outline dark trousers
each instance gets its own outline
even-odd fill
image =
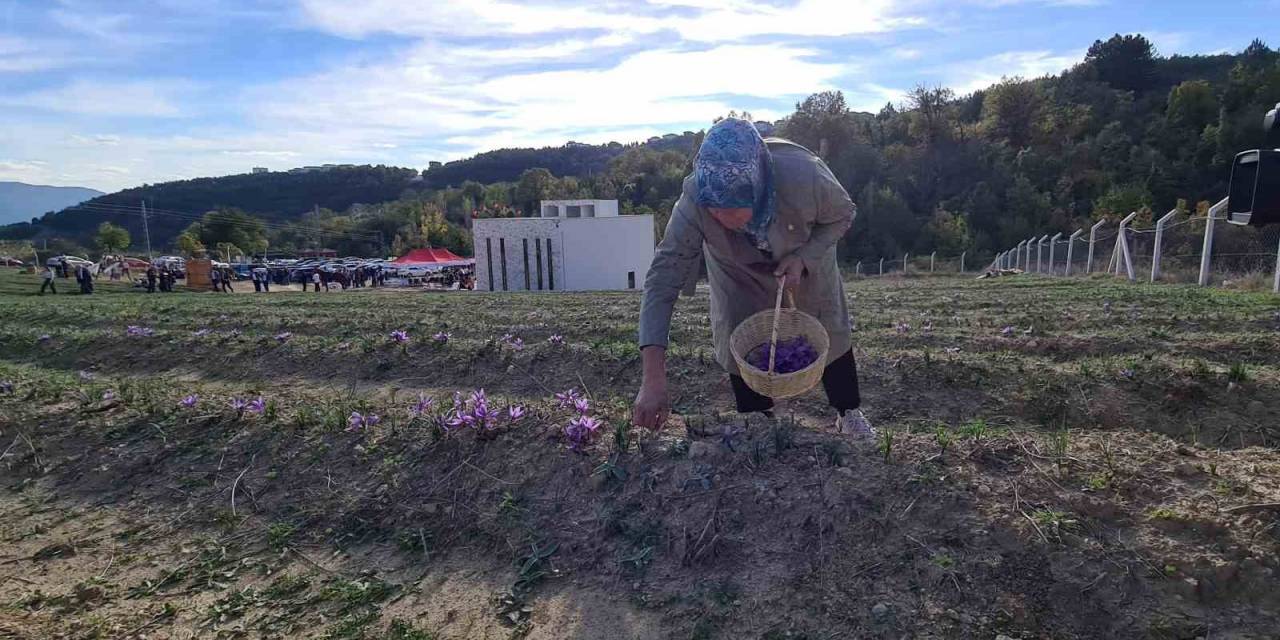
[[[262,290],[262,283],[258,280],[256,278],[253,280],[253,284],[255,288],[255,292],[261,292]]]
[[[860,395],[857,376],[856,363],[851,350],[838,358],[825,368],[822,378],[822,382],[830,405],[842,413],[847,410],[860,408]],[[770,411],[774,406],[774,400],[752,390],[740,376],[730,374],[730,380],[734,395],[738,412],[743,413]]]
[[[42,285],[40,291],[40,295],[43,295],[46,289],[50,290],[53,294],[57,294],[55,283],[53,279],[47,279],[42,281]]]

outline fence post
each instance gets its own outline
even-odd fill
[[[1129,224],[1137,215],[1137,211],[1131,213],[1121,221],[1117,238],[1117,272],[1123,265],[1128,279],[1132,281],[1136,279],[1133,267],[1132,257],[1127,240],[1126,232]]]
[[[1054,275],[1054,269],[1056,248],[1056,244],[1063,234],[1058,231],[1050,240],[1049,265],[1049,275]]]
[[[1276,271],[1275,273],[1273,285],[1273,293],[1280,293],[1280,246],[1278,246],[1277,253]]]
[[[861,268],[862,262],[858,261],[855,266],[855,275],[861,275]]]
[[[1017,269],[1021,268],[1023,249],[1026,241],[1021,241],[1015,248],[1013,253],[1012,268]]]
[[[961,253],[960,260],[960,273],[965,273],[965,258],[968,251]],[[999,259],[1001,256],[997,258],[997,262]]]
[[[1036,273],[1043,273],[1043,244],[1049,236],[1047,234],[1036,240]]]
[[[1220,212],[1226,208],[1228,199],[1224,198],[1208,209],[1203,242],[1199,277],[1198,282],[1199,286],[1207,286],[1209,281],[1215,222]]]
[[[1088,259],[1086,267],[1086,274],[1091,273],[1097,232],[1108,220],[1104,217],[1090,228]]]
[[[1067,253],[1065,273],[1066,277],[1071,275],[1072,262],[1074,250],[1074,244],[1076,240],[1084,231],[1083,229],[1079,229],[1072,234],[1069,238],[1069,244]]]
[[[905,275],[908,271],[909,253],[905,253],[903,260],[903,274]]]
[[[884,259],[880,257],[879,264],[879,275],[882,276],[884,275]]]
[[[1160,218],[1157,222],[1156,226],[1153,250],[1153,259],[1150,280],[1153,283],[1159,279],[1161,274],[1162,250],[1162,240],[1165,224],[1175,216],[1179,210],[1175,208]]]
[[[936,251],[930,254],[930,273],[934,272],[935,268],[935,263]]]
[[[1032,249],[1035,243],[1036,238],[1033,237],[1027,240],[1026,253],[1025,268],[1024,270],[1029,273],[1032,272],[1031,267],[1031,255]]]

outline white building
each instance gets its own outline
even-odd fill
[[[474,252],[476,263],[476,289],[492,291],[527,290],[615,290],[640,289],[654,254],[655,242],[653,215],[620,216],[617,200],[560,200],[540,202],[539,218],[482,218],[473,221]]]

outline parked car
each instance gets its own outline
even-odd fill
[[[21,267],[25,265],[24,261],[14,258],[5,256],[0,258],[0,266],[6,266]]]
[[[61,255],[51,257],[46,261],[46,265],[55,268],[59,266],[64,259],[67,263],[69,268],[74,269],[80,266],[91,266],[95,264],[92,261],[78,256]]]

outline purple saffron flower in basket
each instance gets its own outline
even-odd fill
[[[565,338],[561,335],[555,334],[550,336],[548,340],[549,343],[556,346],[563,346],[565,343]]]
[[[196,394],[191,394],[186,396],[179,402],[180,406],[187,408],[194,408],[198,404],[199,400],[199,396]]]
[[[403,330],[395,330],[390,333],[390,338],[394,341],[398,343],[405,343],[409,341],[409,337],[407,332]]]
[[[440,344],[444,344],[448,342],[451,337],[451,334],[446,332],[438,332],[431,337],[433,341]]]
[[[277,342],[282,343],[286,342],[294,335],[290,332],[286,331],[275,335],[274,338]]]
[[[512,422],[520,421],[526,414],[526,410],[521,406],[513,405],[508,408],[508,419]]]
[[[263,397],[260,396],[248,403],[247,408],[250,411],[259,414],[263,414],[266,410],[266,403]]]

